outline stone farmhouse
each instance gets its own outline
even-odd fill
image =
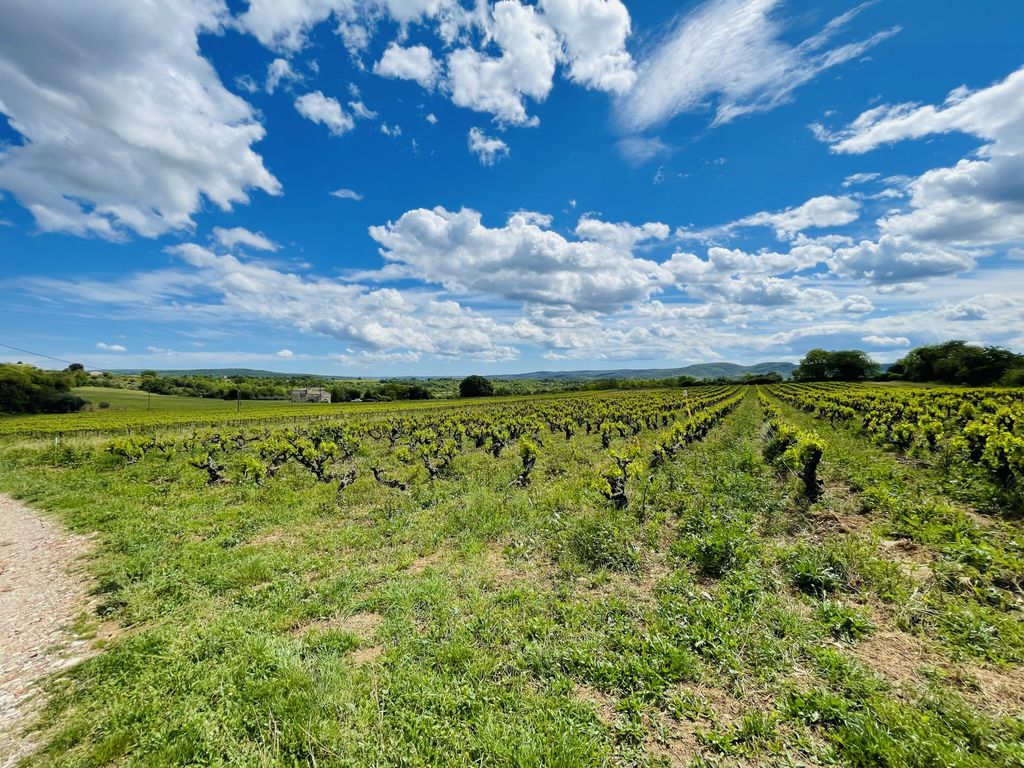
[[[330,391],[321,387],[314,387],[303,389],[292,389],[290,398],[292,402],[305,403],[331,403],[331,395]]]

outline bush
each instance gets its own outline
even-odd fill
[[[998,382],[1001,385],[1017,387],[1024,387],[1024,367],[1012,369],[1006,372]]]
[[[764,459],[778,468],[786,467],[802,480],[804,496],[811,501],[817,500],[822,491],[822,483],[817,474],[824,448],[824,444],[816,433],[799,430],[787,424],[770,422],[771,429],[763,450]]]

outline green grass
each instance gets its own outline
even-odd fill
[[[762,460],[762,413],[751,391],[734,414],[674,459],[629,480],[627,508],[616,511],[599,492],[600,435],[545,436],[529,488],[514,487],[521,460],[513,449],[496,459],[480,449],[459,454],[447,474],[404,491],[384,488],[362,474],[337,501],[334,490],[290,463],[266,486],[242,483],[210,487],[182,458],[153,455],[129,466],[103,450],[105,439],[83,437],[52,441],[11,437],[0,443],[0,488],[54,514],[76,531],[97,531],[97,555],[90,565],[98,608],[83,624],[117,629],[100,653],[51,683],[51,697],[39,721],[42,749],[25,765],[438,766],[635,766],[684,765],[1002,766],[1024,764],[1024,724],[1017,712],[971,685],[972,673],[1019,670],[1020,612],[983,597],[1013,562],[1015,523],[1000,524],[991,540],[951,533],[967,513],[928,470],[911,469],[861,438],[782,407],[797,426],[813,426],[825,442],[825,496],[813,506],[802,500],[798,480],[778,474]],[[867,644],[893,634],[926,647],[931,666],[897,684]],[[912,508],[925,501],[938,517],[914,523],[915,541],[940,563],[922,588],[886,544],[906,535]],[[830,516],[863,516],[865,526],[837,531]],[[661,431],[643,431],[637,447],[649,456]],[[361,461],[377,461],[379,445],[363,445]],[[977,575],[977,592],[960,582],[964,574]],[[985,542],[990,559],[985,566],[974,550]]]
[[[100,403],[105,402],[109,404],[110,410],[151,411],[182,413],[194,411],[200,413],[234,413],[238,410],[245,410],[254,406],[290,405],[290,401],[278,400],[242,401],[239,406],[235,401],[207,398],[186,397],[171,395],[151,394],[143,391],[102,387],[78,387],[71,391],[89,402],[88,410],[100,410]]]

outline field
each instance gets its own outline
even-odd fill
[[[101,434],[167,430],[177,431],[186,427],[248,425],[322,419],[331,420],[355,414],[391,413],[409,410],[432,410],[441,406],[457,404],[467,408],[478,400],[447,400],[318,404],[298,404],[282,400],[230,401],[192,397],[153,395],[138,391],[93,387],[74,389],[75,394],[89,398],[95,406],[101,401],[110,403],[111,408],[87,410],[72,414],[0,416],[0,435],[38,435]],[[501,402],[515,398],[496,397],[487,399],[486,403]],[[543,397],[565,397],[563,393]]]
[[[285,400],[273,401],[245,401],[239,406],[232,400],[152,394],[143,391],[105,387],[77,387],[72,390],[74,394],[89,401],[91,410],[98,410],[99,403],[104,402],[108,403],[111,410],[118,410],[171,412],[233,413],[243,408],[290,405],[290,401]]]
[[[0,489],[51,513],[77,532],[96,532],[96,554],[90,565],[96,604],[77,626],[103,650],[50,683],[50,698],[37,723],[42,747],[27,765],[440,766],[1024,766],[1024,390],[785,384],[767,387],[715,386],[396,406],[317,407],[243,403],[242,415],[170,410],[6,419],[0,423]]]

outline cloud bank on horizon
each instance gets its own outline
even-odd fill
[[[1024,9],[1012,2],[993,2],[990,17],[940,25],[933,16],[961,12],[927,3],[702,0],[669,12],[626,0],[248,0],[232,11],[223,0],[100,0],[86,5],[44,0],[9,0],[0,34],[0,238],[5,341],[102,367],[270,364],[295,370],[439,373],[585,367],[798,358],[809,346],[862,347],[891,360],[913,345],[954,337],[1024,350],[1024,64],[1011,40]],[[922,54],[952,47],[967,52],[921,69]]]

